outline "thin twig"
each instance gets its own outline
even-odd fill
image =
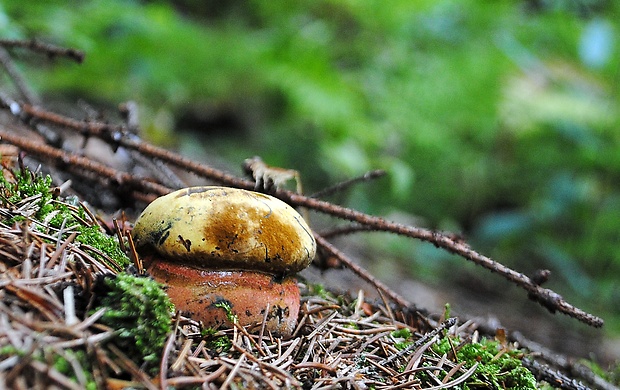
[[[119,185],[158,195],[163,195],[170,192],[170,188],[151,182],[145,180],[139,179],[128,173],[116,170],[107,166],[84,157],[66,152],[43,144],[37,143],[19,136],[0,130],[0,140],[7,142],[16,146],[25,151],[41,157],[47,157],[59,164],[74,168],[79,168],[87,171],[96,173],[99,177],[105,178]]]
[[[13,81],[18,90],[25,100],[30,103],[33,104],[37,103],[36,95],[30,88],[15,65],[11,57],[5,48],[0,47],[0,62],[4,68],[8,75]]]
[[[586,366],[579,361],[576,361],[549,349],[527,338],[519,332],[515,331],[509,333],[509,338],[517,343],[520,347],[528,349],[542,360],[547,362],[552,366],[579,378],[599,389],[604,390],[619,390],[619,388],[593,372],[592,369]],[[542,366],[539,368],[543,371],[548,370],[553,370],[548,366]],[[477,326],[487,331],[490,329],[484,329],[481,325],[487,325],[481,322]]]
[[[177,312],[172,331],[168,337],[166,342],[164,348],[162,356],[160,363],[159,384],[161,389],[164,390],[168,388],[167,381],[167,373],[169,365],[168,359],[169,361],[170,352],[173,348],[178,328],[179,328],[180,314],[181,313]]]
[[[354,224],[350,224],[348,225],[334,228],[327,231],[319,233],[324,238],[328,239],[329,238],[351,234],[361,232],[367,232],[377,230],[372,227],[364,225]]]
[[[350,187],[355,184],[372,180],[385,176],[386,172],[383,170],[380,169],[376,170],[369,171],[364,174],[360,176],[349,179],[338,183],[334,185],[317,192],[308,196],[311,198],[322,198],[344,190]]]
[[[344,264],[352,271],[362,279],[369,283],[387,295],[393,301],[404,308],[412,308],[412,304],[375,277],[365,269],[350,259],[343,253],[322,237],[315,233],[315,238],[319,247],[325,251],[330,255],[335,257]]]
[[[117,357],[116,362],[123,367],[136,378],[138,379],[143,386],[150,390],[159,390],[153,383],[151,379],[147,374],[143,371],[131,360],[115,345],[111,343],[106,347]]]
[[[529,294],[530,298],[544,306],[552,312],[556,310],[594,327],[600,327],[604,324],[602,319],[586,312],[566,302],[560,295],[549,289],[544,288],[532,282],[530,278],[473,250],[465,243],[433,230],[410,226],[388,221],[382,218],[368,215],[355,210],[349,209],[326,202],[306,197],[286,191],[278,190],[276,195],[289,203],[321,211],[337,217],[350,220],[374,228],[378,231],[390,232],[432,243],[437,247],[458,255],[500,275],[526,290]]]
[[[42,374],[47,376],[48,379],[54,382],[67,389],[80,390],[81,386],[73,382],[67,377],[54,368],[49,366],[42,362],[33,360],[30,361],[30,365],[33,369]]]
[[[304,207],[371,227],[375,230],[390,232],[431,243],[437,247],[458,255],[502,276],[528,292],[530,298],[553,312],[558,311],[595,327],[602,327],[603,320],[568,303],[558,294],[535,283],[528,277],[471,249],[467,244],[458,238],[432,230],[392,222],[354,210],[278,188],[273,195],[292,205]],[[11,112],[15,115],[23,114],[51,123],[102,138],[113,145],[123,146],[177,166],[224,185],[251,190],[255,189],[255,183],[193,161],[161,148],[153,146],[142,141],[137,137],[127,132],[125,126],[114,126],[103,123],[80,121],[22,103],[19,107],[11,106]],[[6,101],[0,102],[8,108]]]
[[[538,380],[543,380],[555,387],[568,390],[589,390],[589,388],[576,380],[569,378],[564,374],[530,358],[528,358],[523,360],[523,366],[530,370],[535,375]]]
[[[221,387],[221,389],[226,389],[230,384],[235,377],[246,357],[244,353],[243,355],[242,353],[241,358],[239,358],[237,362],[231,370],[228,375]]]
[[[433,330],[426,333],[419,339],[414,343],[399,351],[398,353],[391,355],[380,362],[381,365],[386,365],[409,352],[418,348],[427,342],[431,339],[440,334],[443,330],[451,327],[457,323],[457,318],[450,318],[445,321]]]
[[[111,125],[105,123],[81,121],[61,115],[27,104],[19,104],[11,101],[12,105],[1,99],[0,103],[11,111],[15,115],[25,115],[25,119],[32,117],[42,121],[64,127],[91,136],[98,137],[114,146],[122,146],[131,150],[136,150],[143,154],[156,158],[214,181],[229,186],[251,190],[255,189],[255,183],[223,172],[180,156],[165,149],[148,144],[142,141],[135,135],[129,134],[125,126]]]
[[[28,49],[37,52],[41,52],[51,57],[61,56],[66,57],[80,63],[82,63],[85,57],[84,52],[73,48],[65,48],[50,44],[41,42],[41,41],[34,39],[27,40],[5,39],[0,39],[0,46],[8,48],[19,47]]]

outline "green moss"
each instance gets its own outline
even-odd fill
[[[19,356],[23,356],[26,354],[25,351],[20,350],[15,347],[12,345],[5,345],[0,348],[0,360],[3,360],[7,358],[15,355]]]
[[[76,241],[96,248],[110,257],[114,262],[114,263],[122,268],[124,268],[130,264],[130,261],[126,254],[121,250],[116,238],[107,235],[100,230],[98,226],[80,226],[78,229],[79,234],[76,238]],[[94,253],[94,256],[101,258],[98,254]]]
[[[444,310],[443,317],[446,318],[450,318],[451,316],[451,305],[448,303],[447,302],[444,306]]]
[[[620,386],[620,362],[616,362],[605,374],[600,376],[606,379],[615,386]]]
[[[522,352],[517,350],[503,350],[500,342],[484,339],[479,343],[471,343],[463,345],[457,352],[457,362],[465,361],[467,368],[479,363],[475,373],[461,388],[465,389],[483,387],[497,389],[537,389],[537,383],[532,373],[523,366],[521,360]],[[453,350],[449,338],[444,338],[434,345],[433,349],[438,354],[442,355]],[[453,340],[452,345],[458,344],[458,340]]]
[[[219,330],[213,327],[208,327],[201,330],[201,334],[204,339],[206,343],[207,348],[214,351],[218,353],[225,352],[229,351],[232,347],[232,341],[228,336],[221,334]]]
[[[139,277],[124,273],[103,280],[107,290],[101,299],[99,307],[106,307],[107,309],[101,320],[102,323],[116,330],[116,337],[111,341],[139,365],[145,364],[150,371],[156,370],[166,338],[171,330],[171,315],[173,307],[160,284],[147,277]]]
[[[207,340],[207,348],[217,353],[225,353],[229,351],[232,347],[232,342],[230,338],[226,336],[218,336]]]
[[[328,291],[327,291],[323,285],[319,284],[310,284],[309,286],[310,294],[315,295],[327,300],[333,299],[333,295]]]
[[[158,283],[148,278],[141,278],[126,274],[120,274],[116,276],[104,279],[104,291],[95,310],[105,306],[107,309],[100,322],[116,330],[116,336],[112,341],[139,365],[145,364],[152,369],[158,360],[165,340],[170,331],[171,314],[172,306],[167,296]],[[29,218],[39,223],[33,225],[35,229],[43,231],[52,236],[57,235],[62,227],[62,239],[66,239],[72,232],[78,232],[74,242],[84,245],[82,249],[98,260],[109,263],[116,269],[123,269],[130,264],[130,260],[120,247],[116,237],[111,237],[104,233],[96,222],[92,221],[83,205],[76,198],[56,199],[50,186],[53,180],[48,176],[38,175],[25,170],[8,173],[9,180],[0,174],[0,203],[9,210],[14,210],[13,206],[30,197],[36,197],[36,202],[29,207]],[[64,350],[65,355],[44,354],[57,370],[71,378],[75,378],[70,361],[78,361],[85,371],[91,370],[83,351]],[[1,221],[6,224],[11,224],[24,219],[21,215],[16,214]],[[0,356],[14,355],[20,351],[3,348],[0,352]]]
[[[225,311],[228,321],[233,324],[238,322],[238,317],[232,312],[232,308],[230,303],[227,301],[221,301],[216,303],[215,304],[216,307],[221,308]]]
[[[409,328],[402,328],[392,332],[391,335],[395,340],[394,347],[399,350],[402,350],[408,347],[413,343],[413,338],[412,340],[413,334]]]
[[[41,194],[43,196],[39,203],[42,205],[52,198],[50,188],[52,181],[51,177],[48,175],[44,176],[33,173],[27,170],[13,171],[13,173],[15,180],[11,183],[3,177],[1,179],[6,188],[9,192],[9,196],[8,200],[13,203],[17,203],[23,199]]]
[[[408,328],[402,328],[392,332],[391,335],[394,338],[410,339],[413,336],[411,330]]]
[[[398,350],[403,350],[410,346],[413,343],[409,341],[404,341],[406,342],[396,342],[394,343],[394,347]]]
[[[64,234],[63,238],[67,238],[71,231],[78,231],[76,241],[96,249],[96,251],[86,251],[100,261],[108,262],[111,258],[113,268],[123,269],[130,264],[130,260],[120,248],[116,238],[106,235],[94,222],[88,223],[89,218],[83,205],[75,198],[69,198],[64,201],[55,199],[51,186],[52,180],[50,176],[38,175],[26,170],[12,171],[13,180],[7,180],[4,175],[0,175],[0,200],[5,207],[14,205],[29,197],[39,197],[35,205],[36,209],[32,218],[42,224],[36,228],[46,231],[47,227],[58,230],[62,227],[72,229]],[[21,215],[17,215],[3,221],[9,225],[24,219]],[[103,252],[107,256],[101,256],[97,251]]]
[[[83,385],[86,390],[93,390],[97,389],[97,385],[92,374],[92,366],[85,351],[81,349],[64,349],[60,355],[57,349],[51,348],[38,349],[33,351],[28,352],[18,349],[11,345],[7,345],[0,348],[0,359],[4,360],[13,356],[17,356],[21,357],[27,355],[34,360],[42,362],[51,362],[52,367],[75,383]],[[71,361],[76,362],[81,368],[81,375],[84,381],[83,383],[80,382]]]
[[[36,203],[37,210],[35,214],[35,219],[40,219],[54,208],[48,205],[53,196],[50,188],[52,181],[50,176],[38,175],[27,170],[18,170],[10,172],[14,180],[7,180],[4,175],[0,175],[0,183],[1,193],[0,198],[2,202],[3,206],[7,206],[14,205],[27,198],[36,196],[40,196]],[[10,223],[21,218],[15,218],[7,221]]]
[[[207,328],[202,328],[200,333],[203,338],[213,337],[214,335],[218,333],[218,330],[213,327],[205,327]]]
[[[67,349],[63,351],[63,356],[50,351],[53,355],[53,367],[58,371],[77,383],[79,383],[73,366],[68,359],[71,359],[79,363],[86,381],[84,384],[86,390],[93,390],[97,389],[97,385],[92,374],[92,369],[87,354],[82,350],[77,350]]]

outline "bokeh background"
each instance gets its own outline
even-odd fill
[[[83,101],[113,113],[118,103],[133,99],[139,106],[142,138],[238,174],[242,160],[257,154],[270,164],[299,170],[306,194],[375,168],[385,169],[389,175],[329,199],[363,211],[408,223],[460,233],[478,250],[526,274],[545,267],[553,272],[549,286],[575,304],[607,320],[604,331],[593,331],[570,320],[554,317],[527,301],[525,294],[491,274],[431,246],[381,234],[367,234],[349,244],[359,260],[419,306],[439,311],[447,300],[458,311],[500,318],[561,349],[569,334],[578,340],[571,351],[596,358],[619,356],[620,316],[620,2],[602,0],[420,1],[197,1],[62,1],[28,2],[12,0],[0,4],[0,36],[7,38],[33,38],[86,51],[87,57],[81,66],[65,60],[49,61],[23,51],[19,67],[46,103]],[[411,280],[437,294],[432,299],[417,291]],[[2,89],[12,89],[7,77],[2,75]]]

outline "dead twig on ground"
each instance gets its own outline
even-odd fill
[[[20,149],[40,158],[49,160],[58,166],[73,170],[80,169],[94,174],[94,178],[105,179],[111,182],[113,186],[120,190],[124,188],[128,191],[135,190],[160,196],[165,194],[171,191],[171,189],[160,184],[148,181],[141,178],[137,178],[128,173],[116,170],[105,165],[88,158],[74,154],[36,142],[30,140],[5,131],[0,130],[0,140],[19,147]]]
[[[560,312],[594,327],[602,327],[603,320],[576,307],[565,301],[562,296],[533,282],[529,277],[489,258],[477,252],[461,240],[451,235],[428,229],[400,224],[321,200],[308,197],[291,191],[277,189],[271,194],[290,204],[303,207],[351,221],[376,231],[390,232],[431,243],[437,247],[458,255],[502,276],[528,292],[528,296],[552,312]],[[78,131],[85,135],[98,137],[116,147],[121,146],[163,161],[221,184],[254,191],[256,183],[248,180],[242,179],[222,171],[188,159],[166,150],[146,143],[127,131],[125,126],[94,122],[80,121],[27,104],[20,104],[18,108],[5,101],[1,104],[6,108],[12,107],[13,114],[26,121],[32,118],[54,125]]]
[[[364,280],[388,296],[395,303],[404,308],[414,310],[412,304],[375,277],[369,272],[350,259],[343,253],[322,237],[315,233],[315,238],[320,249],[328,253],[327,254],[336,258],[357,275]]]

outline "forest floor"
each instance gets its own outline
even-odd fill
[[[457,387],[514,388],[616,389],[614,385],[596,374],[590,363],[579,360],[590,341],[601,342],[591,333],[569,339],[563,328],[549,320],[548,308],[567,321],[578,321],[596,328],[603,320],[576,307],[524,275],[486,257],[454,235],[390,221],[272,185],[280,179],[272,175],[289,171],[264,165],[251,171],[252,178],[238,177],[145,142],[138,135],[132,105],[122,105],[117,118],[101,120],[98,115],[74,115],[84,110],[77,107],[61,113],[0,94],[0,133],[3,176],[0,221],[0,388],[41,388],[51,383],[61,388],[164,388],[170,387],[239,388],[367,389],[416,388],[437,389]],[[325,271],[307,271],[307,280],[301,279],[302,305],[297,328],[289,339],[241,327],[231,318],[232,327],[211,328],[172,310],[163,289],[144,274],[141,259],[132,246],[130,231],[134,216],[156,197],[196,183],[265,191],[297,208],[307,208],[348,225],[335,224],[331,233],[313,233],[320,250],[314,264]],[[336,236],[363,231],[379,231],[425,241],[480,265],[490,277],[503,277],[532,298],[496,300],[471,284],[430,289],[403,277],[381,280],[374,275],[372,259],[353,260]],[[571,349],[557,348],[571,343]]]

